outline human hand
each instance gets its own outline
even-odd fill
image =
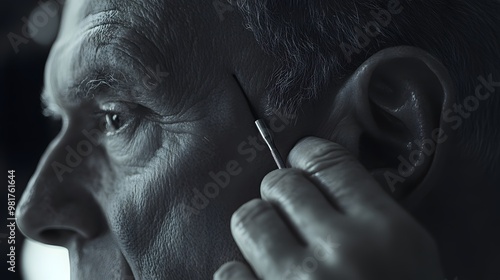
[[[440,280],[444,279],[434,241],[422,227],[387,195],[372,177],[352,155],[339,145],[319,138],[308,137],[298,143],[291,151],[288,160],[292,168],[276,170],[268,174],[263,180],[261,186],[261,199],[255,199],[241,206],[233,215],[231,222],[232,235],[249,265],[238,262],[231,262],[222,266],[214,275],[215,280],[239,279],[303,279],[410,280]]]

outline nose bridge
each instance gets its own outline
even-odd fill
[[[35,172],[30,180],[26,189],[21,198],[16,214],[19,228],[27,236],[40,242],[63,246],[70,236],[78,235],[85,238],[89,238],[97,234],[102,225],[102,215],[98,204],[87,185],[89,182],[82,180],[90,175],[87,157],[93,156],[93,151],[97,149],[97,145],[93,145],[92,141],[77,131],[65,128],[49,145],[41,159]]]

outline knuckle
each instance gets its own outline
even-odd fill
[[[266,202],[260,199],[254,199],[242,205],[238,210],[236,210],[233,214],[231,218],[231,226],[235,228],[245,228],[256,219],[260,217],[268,215],[272,211],[272,207]]]
[[[302,171],[292,168],[282,169],[275,170],[265,176],[261,184],[261,194],[263,197],[267,197],[275,195],[281,193],[285,190],[290,189],[289,185],[293,184],[299,177],[303,177]]]
[[[339,151],[334,148],[329,149],[324,149],[323,153],[312,156],[305,162],[305,170],[312,174],[318,173],[328,168],[336,166],[346,165],[347,163],[351,163],[355,161],[354,157],[345,150]]]
[[[333,166],[343,164],[347,162],[355,162],[356,160],[354,156],[341,145],[321,139],[313,139],[310,143],[304,144],[301,142],[294,147],[290,153],[289,158],[290,163],[300,161],[304,169],[309,173],[316,173]]]

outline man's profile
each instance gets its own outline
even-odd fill
[[[18,226],[27,237],[44,243],[65,246],[69,251],[72,279],[211,279],[259,279],[445,279],[493,279],[497,276],[499,223],[500,119],[500,2],[495,0],[425,1],[410,0],[354,1],[213,1],[66,1],[60,31],[46,65],[43,99],[46,113],[63,120],[61,132],[48,147],[18,207]],[[255,116],[265,119],[289,168],[278,170],[254,124]]]

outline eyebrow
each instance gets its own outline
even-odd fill
[[[88,101],[105,92],[111,89],[118,93],[123,93],[125,89],[129,89],[131,85],[124,73],[115,74],[115,72],[107,71],[101,69],[99,70],[93,70],[82,79],[79,79],[79,82],[73,84],[64,90],[65,94],[59,94],[59,96],[63,97],[62,103],[67,104],[75,104]],[[46,86],[44,86],[41,96],[43,114],[46,116],[50,116],[54,117],[60,115],[60,104],[54,100],[54,96]]]

